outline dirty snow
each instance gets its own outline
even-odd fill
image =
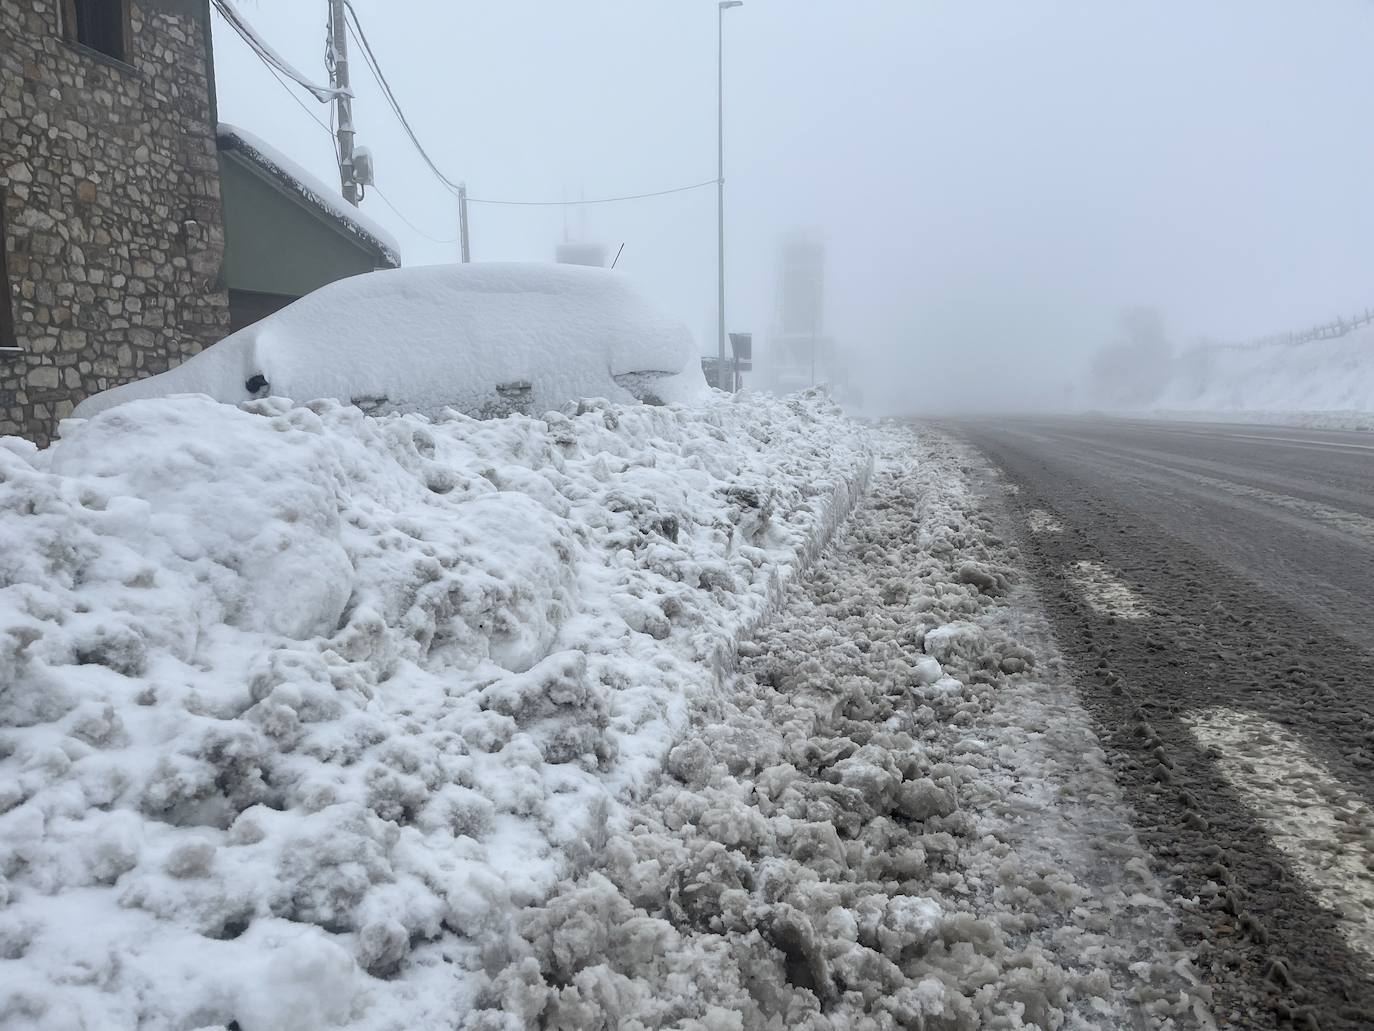
[[[941,438],[893,428],[878,437],[883,463],[835,548],[820,560],[775,620],[740,648],[740,672],[726,690],[697,698],[690,730],[668,755],[668,776],[639,805],[614,822],[598,863],[521,916],[518,933],[488,942],[482,1004],[464,1026],[483,1031],[524,1028],[891,1028],[950,1029],[1211,1027],[1206,996],[1173,934],[1170,902],[1152,874],[1087,717],[1076,700],[1033,597],[1016,586],[1015,551],[999,538],[967,476],[973,458]]]
[[[458,414],[375,418],[334,402],[253,401],[237,407],[200,398],[131,402],[65,428],[64,440],[44,452],[13,438],[0,441],[0,906],[0,1024],[45,1029],[241,1027],[245,1031],[448,1027],[473,1005],[483,964],[499,964],[522,908],[542,902],[558,881],[602,856],[620,813],[653,790],[665,756],[684,735],[694,703],[718,696],[740,636],[761,622],[847,511],[871,469],[867,437],[823,398],[729,399],[719,395],[695,408],[585,402],[542,417],[479,422]],[[929,903],[896,898],[855,916],[898,951],[939,932],[949,903],[933,890]],[[946,806],[948,775],[933,768],[905,804]],[[720,835],[771,836],[767,819],[716,814]],[[906,1007],[939,1006],[935,984],[904,997]],[[406,283],[443,288],[442,272]],[[821,854],[836,843],[811,829]]]
[[[611,270],[549,264],[481,263],[383,270],[334,282],[214,345],[169,372],[108,390],[80,403],[74,414],[82,419],[131,399],[202,393],[222,402],[239,403],[264,394],[307,402],[322,398],[351,402],[372,413],[417,413],[435,417],[448,407],[482,418],[513,413],[536,415],[582,397],[603,397],[614,401],[697,402],[708,393],[691,333],[680,321],[663,314],[642,298],[623,274]]]
[[[1263,823],[1274,844],[1288,856],[1300,876],[1338,918],[1340,929],[1353,948],[1374,960],[1374,815],[1358,793],[1335,778],[1289,730],[1254,714],[1216,708],[1190,716],[1193,733],[1208,748],[1230,785]]]
[[[1081,560],[1072,564],[1066,571],[1069,578],[1082,594],[1090,607],[1101,614],[1127,620],[1136,620],[1148,618],[1150,614],[1141,597],[1111,570],[1099,563],[1089,560]]]
[[[1054,516],[1042,509],[1030,509],[1027,514],[1027,520],[1030,531],[1036,534],[1055,534],[1063,532],[1063,526]]]

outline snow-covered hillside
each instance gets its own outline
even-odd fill
[[[299,406],[271,398],[231,407],[202,398],[132,401],[75,425],[46,452],[14,439],[0,441],[0,983],[0,1013],[26,1027],[303,1029],[338,1022],[361,1028],[433,1026],[423,1014],[462,1012],[486,943],[509,933],[514,915],[597,854],[617,813],[654,789],[664,757],[686,727],[690,706],[715,690],[742,634],[760,621],[851,506],[872,466],[867,437],[824,399],[715,398],[691,409],[590,402],[542,417],[479,422],[457,414],[374,418],[332,401]]]
[[[1297,344],[1278,344],[1248,348],[1206,348],[1186,352],[1173,360],[1173,375],[1155,405],[1158,410],[1249,417],[1266,416],[1282,421],[1366,425],[1374,424],[1374,327],[1367,327],[1338,338]]]

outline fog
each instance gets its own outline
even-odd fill
[[[1374,141],[1368,130],[1374,98],[1374,4],[1364,0],[1170,0],[973,2],[754,0],[726,13],[727,327],[766,337],[778,320],[780,241],[800,229],[826,241],[825,324],[871,413],[1076,408],[1097,403],[1088,385],[1093,354],[1120,337],[1123,310],[1153,307],[1171,343],[1206,337],[1234,340],[1297,328],[1374,304]],[[479,199],[579,199],[659,190],[713,179],[716,166],[716,5],[708,0],[507,0],[486,4],[431,0],[353,0],[384,72],[435,162]],[[698,334],[704,354],[715,353],[715,189],[709,188],[643,201],[582,207],[472,207],[472,247],[475,260],[547,260],[563,235],[625,245],[619,267]],[[456,260],[456,201],[407,142],[360,59],[353,61],[355,128],[377,163],[377,185],[362,210],[395,232],[409,265]],[[330,183],[337,181],[330,138],[216,18],[220,117],[259,134]],[[242,0],[242,12],[283,55],[324,80],[325,0]],[[328,122],[328,109],[298,91],[315,115]]]

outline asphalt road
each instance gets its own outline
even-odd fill
[[[1374,1028],[1374,721],[1374,435],[1246,426],[1075,419],[971,421],[949,427],[980,450],[1001,473],[997,490],[1062,648],[1077,668],[1081,689],[1160,872],[1188,905],[1180,931],[1217,994],[1215,1013],[1223,1027]]]

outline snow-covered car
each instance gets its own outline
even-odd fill
[[[599,268],[545,264],[486,263],[394,269],[362,275],[335,282],[217,343],[173,370],[96,394],[78,405],[74,415],[83,419],[128,400],[200,393],[229,404],[269,395],[301,401],[329,398],[358,405],[371,412],[417,412],[431,415],[448,407],[482,418],[520,412],[538,414],[579,398],[599,397],[622,403],[638,400],[659,403],[693,400],[707,391],[690,330],[648,303],[622,274]]]

